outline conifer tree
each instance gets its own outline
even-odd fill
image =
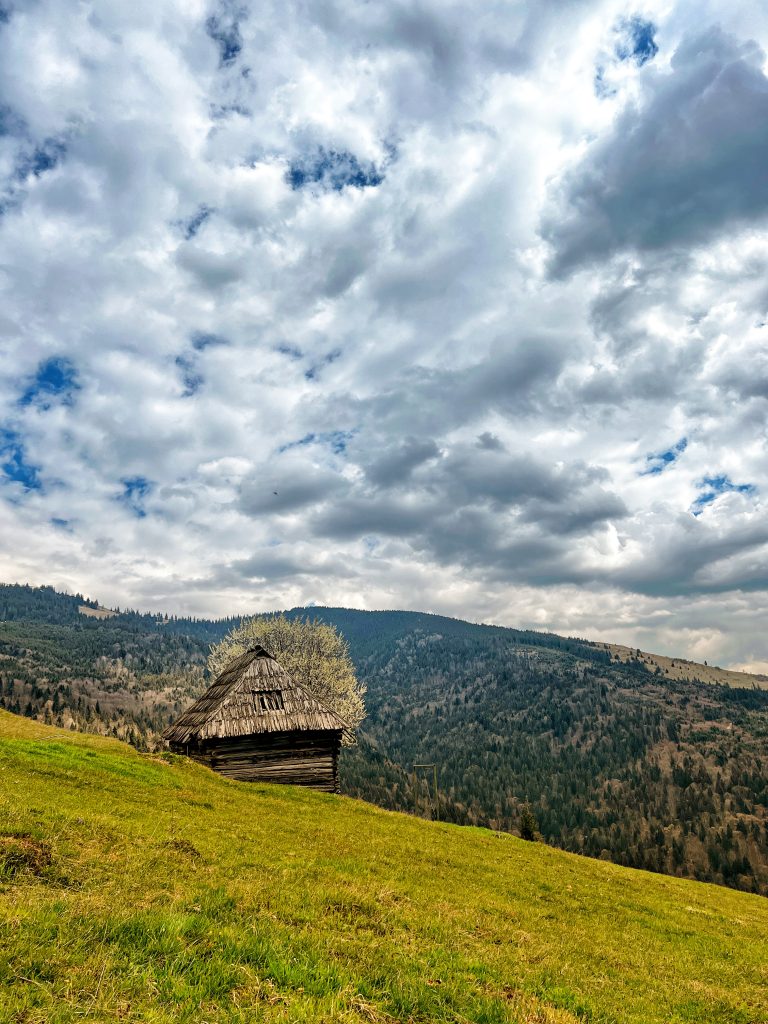
[[[530,806],[527,803],[522,810],[520,820],[520,830],[521,838],[527,841],[535,841],[537,837],[538,825],[536,818]]]

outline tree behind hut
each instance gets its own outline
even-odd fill
[[[365,686],[357,680],[346,642],[333,626],[311,619],[288,619],[283,615],[267,615],[244,620],[219,643],[211,646],[207,667],[215,679],[230,661],[258,643],[275,657],[294,679],[347,724],[343,742],[347,744],[354,743],[354,732],[365,717]]]

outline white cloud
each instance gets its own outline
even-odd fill
[[[768,18],[749,4],[648,3],[640,10],[621,0],[521,3],[260,4],[154,3],[82,5],[42,0],[16,9],[0,30],[0,331],[0,576],[90,591],[106,603],[226,614],[313,601],[367,607],[418,607],[478,619],[581,633],[725,662],[764,663],[768,644],[757,624],[768,603],[768,538],[764,533],[768,238],[760,189],[760,133],[748,127],[764,102]],[[19,401],[40,366],[53,357],[71,361],[80,387],[69,400]],[[650,20],[660,52],[646,61],[620,58],[632,16]],[[694,517],[691,507],[719,477],[726,481]],[[659,460],[684,438],[674,460]],[[547,272],[559,254],[559,280]]]

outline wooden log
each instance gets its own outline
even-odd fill
[[[267,733],[241,737],[232,736],[204,742],[200,747],[184,747],[172,744],[172,748],[211,768],[226,777],[243,781],[268,782],[306,786],[327,792],[338,792],[338,762],[342,732],[333,730],[308,730],[302,731]]]

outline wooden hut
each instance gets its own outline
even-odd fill
[[[290,674],[261,646],[256,646],[232,661],[204,694],[164,731],[163,737],[173,751],[187,755],[230,778],[246,781],[273,782],[306,786],[327,792],[338,792],[338,757],[345,722],[292,679]]]

